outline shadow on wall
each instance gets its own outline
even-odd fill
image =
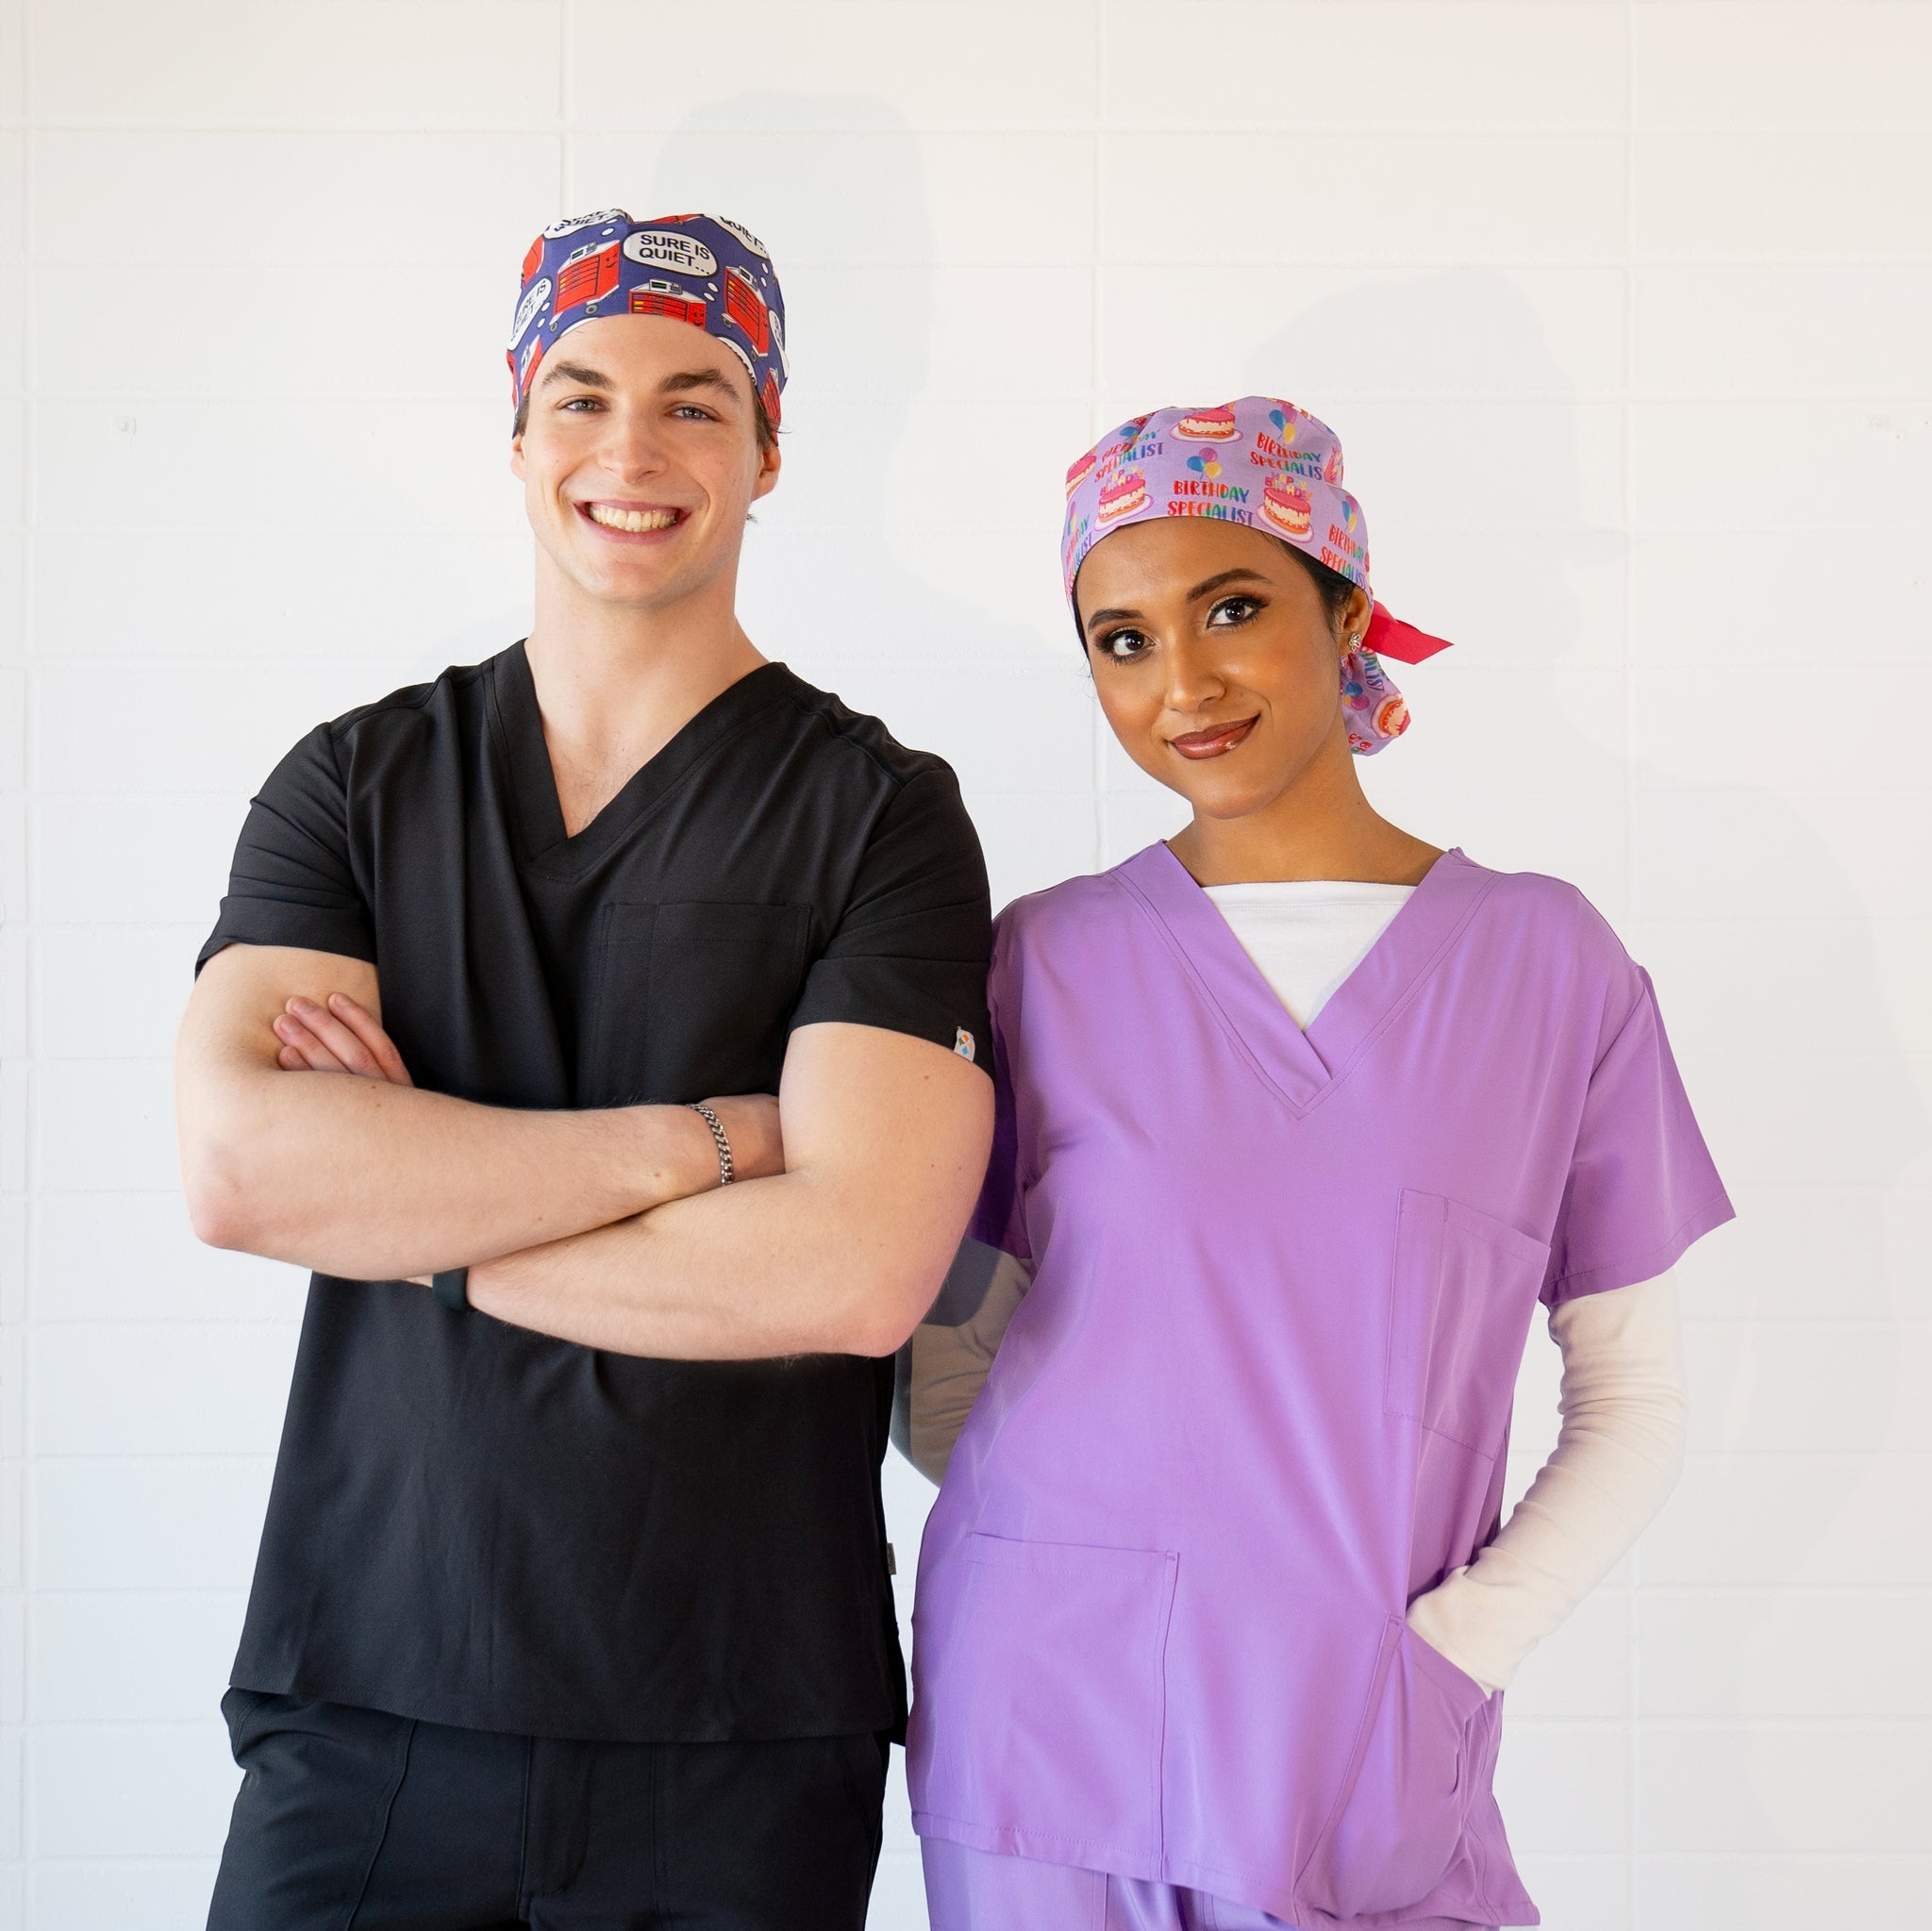
[[[948,501],[949,449],[995,430],[998,398],[932,399],[935,254],[921,141],[883,101],[754,92],[706,105],[663,141],[645,197],[653,208],[712,208],[747,223],[770,245],[786,287],[791,363],[784,476],[748,538],[740,605],[761,649],[885,721],[904,741],[941,754],[957,770],[986,844],[996,903],[1092,866],[1091,720],[1082,660],[1058,631],[1046,650],[1040,636],[1061,613],[1042,608],[1039,629],[976,593],[1004,556],[1037,547],[1047,585],[1058,542],[1058,479],[1049,449],[1024,459],[1044,465],[1042,477],[1018,477],[1014,503]],[[572,184],[576,199],[641,207],[635,188],[602,180]]]
[[[1290,395],[1336,424],[1363,489],[1381,584],[1415,589],[1414,620],[1459,641],[1453,655],[1400,675],[1415,705],[1415,729],[1364,773],[1381,808],[1440,843],[1466,842],[1481,862],[1554,871],[1581,882],[1660,978],[1659,996],[1700,1116],[1746,1224],[1723,1231],[1682,1267],[1691,1331],[1693,1464],[1646,1546],[1673,1584],[1749,1586],[1723,1648],[1711,1645],[1694,1703],[1632,1712],[1648,1718],[1831,1714],[1793,1696],[1792,1661],[1818,1639],[1785,1583],[1828,1581],[1869,1454],[1885,1445],[1900,1397],[1901,1323],[1914,1287],[1888,1274],[1886,1202],[1932,1137],[1884,1000],[1869,907],[1832,852],[1784,795],[1761,788],[1712,785],[1643,762],[1630,743],[1622,615],[1630,537],[1587,524],[1583,446],[1586,418],[1529,303],[1504,276],[1474,270],[1384,282],[1312,304],[1257,349],[1246,371],[1251,388]],[[1658,1790],[1709,1790],[1661,1849],[1816,1850],[1801,1799],[1753,1731],[1699,1725],[1694,1772],[1645,1770]],[[1821,1440],[1815,1415],[1844,1415],[1845,1396],[1780,1320],[1863,1321],[1857,1440]],[[1802,1481],[1748,1450],[1866,1450],[1808,1459]],[[1827,1020],[1809,935],[1833,923]],[[1664,1756],[1690,1740],[1640,1731],[1638,1746]],[[1769,1868],[1745,1880],[1770,1909],[1780,1877]],[[1789,1247],[1818,1260],[1815,1279],[1793,1274]],[[1740,1003],[1767,1018],[1754,1027],[1734,1017]]]

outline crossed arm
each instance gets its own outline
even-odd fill
[[[791,1039],[776,1104],[768,1095],[713,1100],[750,1178],[720,1190],[713,1144],[698,1117],[680,1107],[539,1112],[483,1106],[415,1089],[379,1025],[379,984],[367,962],[289,948],[229,946],[205,967],[186,1015],[176,1057],[182,1168],[195,1232],[214,1245],[239,1247],[350,1279],[396,1280],[465,1265],[474,1306],[506,1322],[616,1352],[682,1358],[748,1358],[800,1352],[891,1353],[918,1321],[948,1266],[982,1175],[991,1125],[991,1083],[983,1074],[932,1042],[860,1024],[803,1026]],[[362,1077],[292,1073],[324,1062],[327,1041],[353,1040],[332,1062]],[[323,1059],[306,1058],[290,1038],[324,1044]]]

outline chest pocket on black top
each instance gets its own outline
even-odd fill
[[[808,907],[682,901],[659,905],[612,903],[603,912],[591,1012],[579,1080],[579,1104],[681,1103],[714,1095],[776,1090],[784,1053],[787,1022],[803,988],[810,912]]]

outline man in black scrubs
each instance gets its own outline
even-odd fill
[[[316,728],[276,768],[251,809],[179,1040],[179,1116],[188,1200],[200,1237],[314,1269],[255,1586],[225,1711],[244,1773],[209,1919],[218,1931],[384,1927],[858,1927],[877,1856],[885,1754],[906,1713],[878,1481],[891,1406],[891,1359],[944,1275],[980,1179],[991,1126],[984,997],[990,919],[983,862],[951,771],[758,654],[734,616],[735,575],[748,507],[776,482],[783,308],[765,251],[737,225],[690,215],[641,225],[613,209],[548,230],[526,257],[510,364],[518,408],[513,458],[537,539],[536,624],[524,643]]]

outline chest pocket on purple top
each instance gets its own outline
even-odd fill
[[[1471,1559],[1497,1506],[1514,1386],[1548,1257],[1548,1246],[1487,1215],[1442,1196],[1406,1190],[1402,1195],[1390,1299],[1385,1398],[1387,1413],[1418,1423],[1409,1595],[1432,1586],[1448,1570]]]

